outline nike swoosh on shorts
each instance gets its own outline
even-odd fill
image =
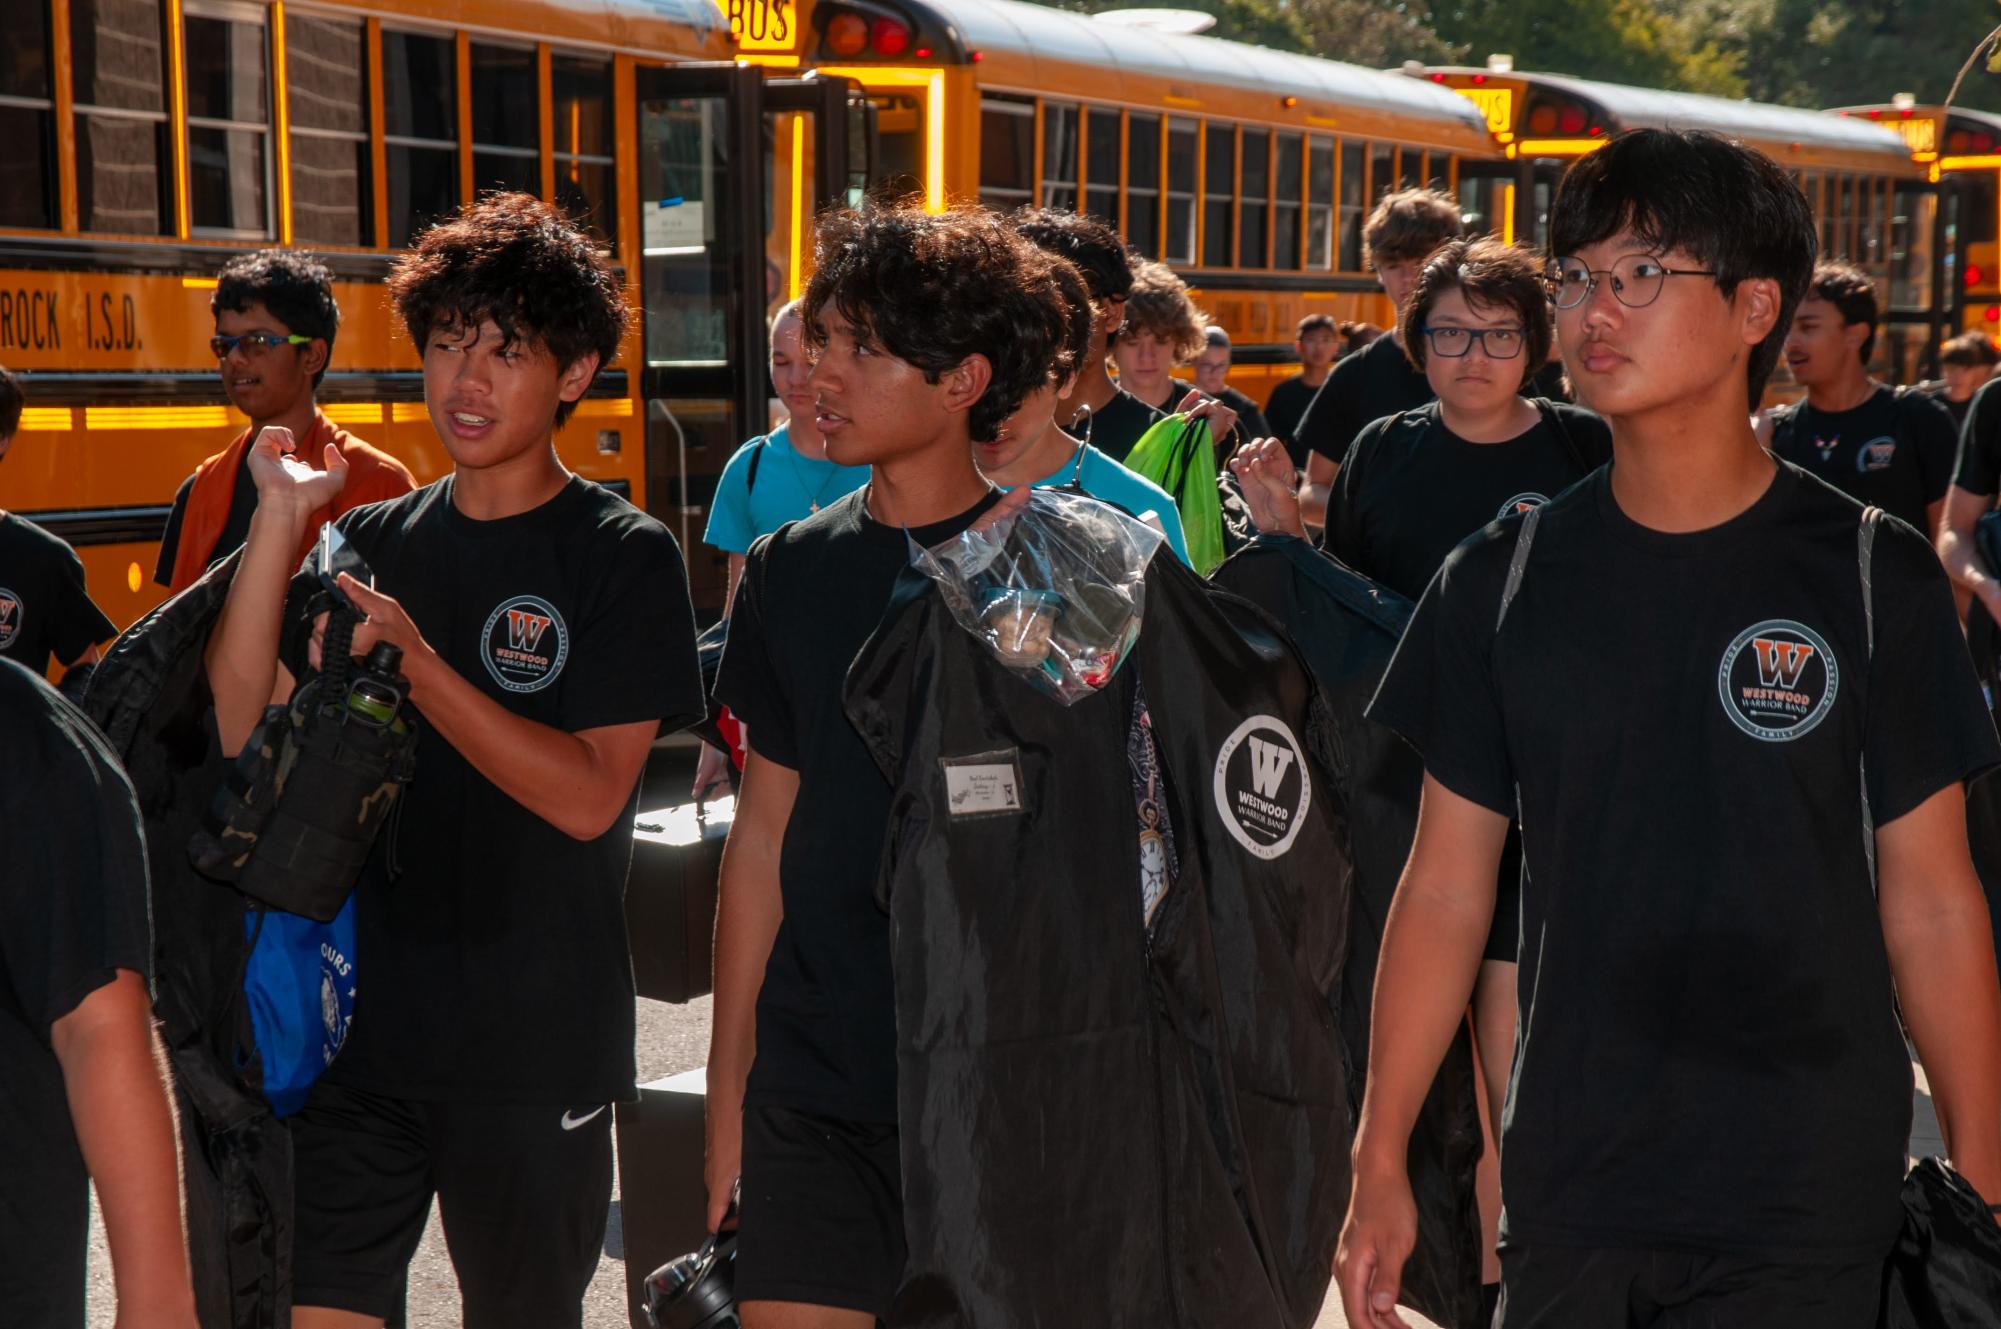
[[[579,1117],[574,1110],[566,1110],[561,1120],[561,1126],[564,1131],[573,1131],[583,1126],[599,1116],[607,1110],[608,1105],[601,1105]]]

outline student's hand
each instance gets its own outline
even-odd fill
[[[376,643],[385,641],[397,646],[403,652],[406,674],[410,662],[431,649],[400,604],[393,598],[364,585],[347,573],[341,573],[338,579],[339,587],[366,617],[354,630],[350,652],[357,657],[366,656]],[[328,615],[324,612],[315,617],[313,633],[308,646],[308,661],[315,669],[322,668],[323,639]]]
[[[983,534],[1003,521],[1013,518],[1028,507],[1032,497],[1032,486],[1022,485],[1003,494],[999,500],[973,523],[969,529],[972,533]]]
[[[733,1104],[725,1104],[712,1095],[708,1100],[705,1116],[705,1181],[707,1197],[706,1230],[715,1234],[735,1225],[734,1210],[741,1171],[743,1113],[740,1100]]]
[[[1238,413],[1217,399],[1207,397],[1198,389],[1192,389],[1177,406],[1177,413],[1208,421],[1212,439],[1219,443],[1231,435],[1238,421]]]
[[[714,797],[731,793],[732,789],[729,773],[731,758],[727,753],[706,742],[702,745],[691,793],[698,803],[710,801]]]
[[[1304,540],[1305,530],[1300,511],[1296,470],[1283,443],[1274,437],[1253,441],[1237,451],[1227,464],[1238,479],[1254,524],[1261,533],[1288,533]]]
[[[115,1316],[114,1329],[202,1329],[193,1306],[191,1292],[187,1292],[185,1308],[169,1308],[157,1300],[148,1300],[146,1304],[127,1307],[121,1303]]]
[[[296,457],[297,443],[290,429],[278,426],[264,427],[250,447],[247,463],[260,503],[287,503],[302,511],[312,512],[332,501],[345,487],[349,466],[333,444],[326,445],[323,470],[315,470]]]
[[[1377,1172],[1357,1168],[1350,1205],[1337,1248],[1334,1271],[1345,1315],[1352,1329],[1388,1329],[1391,1325],[1409,1329],[1408,1322],[1396,1313],[1402,1269],[1415,1245],[1416,1210],[1407,1175],[1401,1168]]]

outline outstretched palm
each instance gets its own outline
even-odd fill
[[[247,464],[260,502],[275,499],[295,503],[306,509],[316,509],[328,503],[340,493],[346,482],[348,465],[333,445],[328,444],[324,459],[324,470],[316,470],[296,455],[297,444],[290,430],[280,426],[270,426],[262,430],[251,446]]]

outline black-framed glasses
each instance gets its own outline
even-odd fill
[[[1714,270],[1669,269],[1658,257],[1644,254],[1629,254],[1616,259],[1609,269],[1590,269],[1580,258],[1559,257],[1549,264],[1548,280],[1553,302],[1558,309],[1573,308],[1588,299],[1595,289],[1599,277],[1610,277],[1614,299],[1629,308],[1642,308],[1655,302],[1667,277],[1674,276],[1717,276]]]
[[[1445,358],[1460,358],[1469,354],[1474,345],[1478,344],[1483,354],[1491,359],[1504,360],[1516,358],[1521,354],[1524,345],[1525,329],[1521,327],[1494,327],[1477,329],[1461,327],[1437,327],[1425,326],[1419,330],[1426,338],[1432,353]]]
[[[211,338],[209,346],[216,359],[223,360],[240,345],[247,354],[256,355],[277,347],[286,345],[299,346],[310,344],[313,338],[298,334],[279,335],[261,332],[253,332],[236,336],[219,335]]]

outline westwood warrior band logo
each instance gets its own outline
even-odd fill
[[[0,586],[0,650],[12,645],[20,635],[23,616],[23,607],[18,595]]]
[[[1527,512],[1548,502],[1547,496],[1532,491],[1522,493],[1508,499],[1500,507],[1496,514],[1496,520]]]
[[[1242,722],[1219,749],[1214,771],[1214,798],[1224,826],[1245,849],[1261,859],[1275,859],[1291,849],[1311,802],[1311,783],[1303,752],[1293,732],[1281,719],[1261,714]]]
[[[535,692],[553,683],[566,661],[569,645],[567,628],[559,612],[544,599],[523,595],[503,602],[489,617],[483,631],[482,656],[490,673],[503,688],[515,692]]]
[[[1767,620],[1741,632],[1724,653],[1718,673],[1718,688],[1726,713],[1741,730],[1764,741],[1787,741],[1801,737],[1822,722],[1834,703],[1839,683],[1838,665],[1826,641],[1811,629],[1791,620]]]

